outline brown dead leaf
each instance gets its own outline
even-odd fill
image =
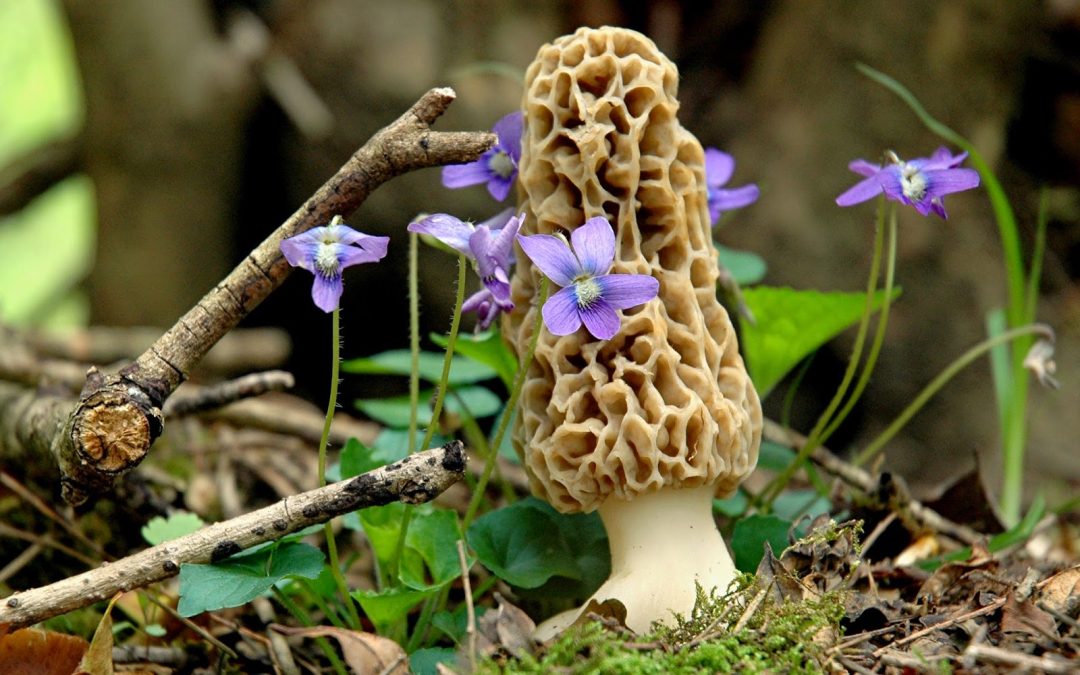
[[[904,567],[913,565],[918,562],[932,557],[941,552],[941,544],[937,536],[933,534],[926,534],[917,538],[899,554],[895,557],[894,564],[899,567]]]
[[[328,637],[335,639],[341,647],[346,663],[353,673],[360,675],[408,675],[410,671],[408,656],[400,645],[394,641],[374,634],[326,626],[318,626],[307,628],[292,628],[275,624],[272,629],[283,634],[309,638]]]
[[[1014,594],[1010,593],[1002,611],[1000,628],[1002,632],[1021,632],[1039,636],[1056,635],[1057,629],[1056,621],[1050,614],[1039,608],[1029,601],[1020,602],[1016,599]]]
[[[1053,575],[1044,582],[1039,595],[1039,600],[1052,610],[1070,616],[1075,616],[1080,592],[1080,564]]]
[[[855,521],[849,521],[839,524],[833,522],[826,513],[814,520],[805,538],[786,549],[780,557],[780,563],[794,579],[798,580],[803,589],[803,599],[830,591],[847,584],[860,564],[860,557],[856,552],[856,541],[862,524]]]
[[[774,555],[770,544],[767,540],[764,544],[764,553],[756,572],[756,577],[763,588],[775,589],[772,595],[777,602],[800,601],[809,594],[809,589],[805,588]]]
[[[112,652],[113,646],[113,624],[111,618],[111,611],[120,596],[116,595],[107,607],[96,629],[90,645],[79,664],[73,675],[114,675]]]
[[[517,657],[532,653],[535,646],[531,636],[535,629],[535,624],[524,611],[507,601],[500,593],[496,592],[494,596],[498,604],[497,610],[485,612],[477,623],[478,638],[477,643],[478,652],[482,654],[491,654],[500,648]]]
[[[495,597],[498,603],[498,607],[495,613],[495,630],[500,644],[509,652],[516,657],[520,658],[524,655],[533,653],[534,644],[532,636],[536,626],[532,620],[523,610],[508,602],[499,593],[495,593]]]
[[[610,598],[600,603],[593,598],[583,609],[579,617],[570,626],[580,626],[599,619],[616,623],[628,631],[625,620],[627,612],[624,604],[616,598]]]
[[[16,631],[0,638],[0,673],[7,675],[70,675],[78,666],[89,645],[83,638],[31,628]]]
[[[923,504],[951,521],[969,526],[976,531],[986,534],[995,534],[1005,531],[993,501],[989,496],[976,453],[974,467],[962,476],[952,479],[930,491],[930,494],[921,495]]]
[[[1005,589],[988,589],[984,581],[998,571],[999,564],[981,541],[973,547],[971,556],[965,561],[944,563],[922,585],[918,593],[918,598],[934,598],[939,605],[959,603],[971,597],[980,591],[993,590],[1002,596]]]

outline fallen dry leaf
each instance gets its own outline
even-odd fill
[[[90,646],[83,638],[31,628],[19,630],[0,638],[0,673],[7,675],[71,675]]]
[[[400,645],[394,641],[374,634],[326,626],[318,626],[307,628],[292,628],[275,624],[272,629],[283,634],[310,638],[327,637],[335,639],[341,647],[346,663],[353,673],[360,675],[408,675],[410,671],[408,656]]]
[[[1075,615],[1076,607],[1080,602],[1080,566],[1075,566],[1050,576],[1042,587],[1039,596],[1039,600],[1053,611],[1072,616]]]
[[[112,654],[113,644],[113,624],[111,618],[111,611],[120,596],[118,594],[108,605],[96,629],[90,645],[80,662],[78,667],[72,675],[114,675]]]
[[[1008,599],[1003,607],[1000,627],[1003,632],[1021,632],[1039,636],[1055,635],[1057,630],[1056,621],[1049,613],[1037,607],[1029,601],[1020,602],[1016,599],[1015,594],[1010,593]]]
[[[907,547],[895,558],[894,563],[896,566],[903,567],[913,565],[918,562],[933,557],[941,552],[941,544],[938,538],[935,534],[926,534],[919,537]]]

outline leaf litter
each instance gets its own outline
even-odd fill
[[[505,645],[497,638],[485,642],[476,671],[486,673],[562,672],[688,673],[707,672],[1009,673],[1013,672],[1080,673],[1080,566],[1071,548],[1075,530],[1061,517],[1045,517],[1042,523],[1060,527],[1044,529],[1025,545],[992,553],[985,541],[977,542],[962,561],[908,554],[909,564],[895,562],[928,537],[938,542],[933,551],[958,545],[934,533],[888,529],[897,523],[884,508],[874,516],[878,523],[889,521],[866,548],[862,520],[836,522],[825,515],[813,520],[807,535],[776,556],[768,543],[755,575],[743,575],[726,595],[699,593],[698,603],[690,617],[679,617],[674,627],[658,627],[649,635],[634,635],[610,610],[594,614],[548,644],[534,644],[523,652],[519,631]],[[1055,538],[1056,555],[1031,555],[1039,546],[1037,539]],[[894,552],[886,557],[875,557],[873,547]],[[986,512],[980,507],[973,510],[986,526]]]

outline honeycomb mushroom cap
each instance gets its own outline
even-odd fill
[[[582,29],[542,47],[527,72],[524,102],[525,129],[519,175],[525,218],[521,234],[553,233],[573,230],[592,216],[607,216],[617,234],[613,273],[650,274],[660,282],[659,298],[624,312],[620,331],[610,341],[596,341],[584,330],[560,338],[543,331],[525,381],[512,440],[530,475],[532,491],[563,512],[592,511],[610,497],[628,499],[669,486],[696,487],[713,484],[718,493],[730,493],[756,465],[762,426],[760,402],[739,354],[732,322],[716,298],[717,252],[712,242],[702,146],[677,120],[677,69],[648,38],[628,29]],[[520,355],[527,349],[535,317],[539,272],[519,250],[511,289],[516,308],[506,319],[505,329]]]

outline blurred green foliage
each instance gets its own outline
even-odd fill
[[[88,300],[77,288],[92,264],[95,226],[95,215],[91,182],[83,176],[75,176],[60,183],[19,213],[0,219],[0,322],[23,325],[71,326],[85,324],[88,316]],[[0,168],[49,141],[75,134],[82,123],[83,105],[73,49],[61,10],[53,0],[5,0],[0,3],[0,113]]]

